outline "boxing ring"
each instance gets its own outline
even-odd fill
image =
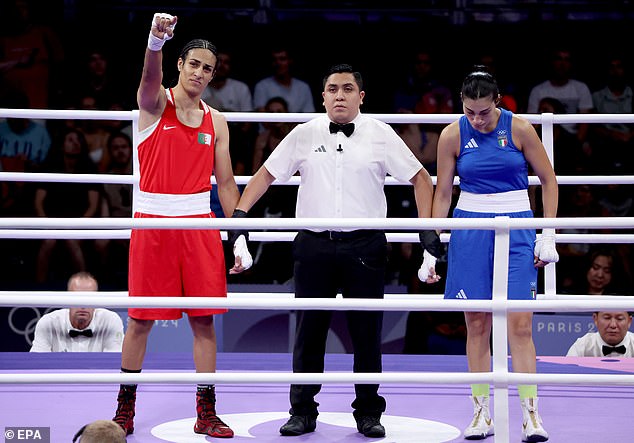
[[[493,301],[443,300],[441,295],[386,294],[385,300],[333,299],[294,300],[291,294],[230,293],[227,299],[145,297],[141,300],[127,297],[125,292],[73,293],[50,291],[0,291],[0,306],[39,306],[62,307],[76,305],[80,296],[84,306],[116,308],[141,307],[224,307],[232,309],[306,309],[410,311],[488,311],[493,313],[492,372],[468,373],[465,356],[385,355],[383,374],[352,374],[351,355],[328,354],[324,374],[292,374],[290,354],[219,354],[216,374],[195,374],[191,355],[148,355],[142,374],[120,374],[120,354],[42,354],[6,353],[0,357],[0,424],[5,426],[51,427],[51,442],[69,441],[82,424],[113,415],[119,383],[139,383],[135,433],[127,438],[131,442],[183,442],[212,441],[191,431],[195,419],[194,392],[196,383],[216,383],[218,395],[218,414],[236,431],[234,441],[289,441],[277,432],[288,417],[288,383],[322,383],[325,387],[316,399],[320,404],[317,431],[294,439],[304,442],[358,442],[361,437],[356,431],[350,408],[354,383],[379,383],[388,405],[382,420],[388,436],[373,441],[402,443],[462,441],[462,431],[472,416],[472,406],[468,399],[471,383],[491,383],[496,435],[486,440],[501,443],[520,440],[521,414],[515,386],[519,384],[539,384],[540,412],[553,442],[568,441],[593,443],[631,441],[630,423],[634,415],[634,363],[628,359],[538,357],[536,375],[509,371],[506,314],[512,311],[537,311],[541,312],[615,310],[634,310],[634,298],[623,296],[599,297],[557,295],[555,285],[556,263],[544,268],[544,292],[534,301],[505,300],[509,237],[511,229],[542,228],[633,229],[634,220],[628,217],[533,219],[423,219],[401,218],[377,219],[102,219],[0,218],[0,238],[129,238],[130,229],[248,229],[253,241],[290,241],[298,229],[384,229],[389,242],[418,242],[417,235],[398,232],[424,229],[493,229],[496,235]],[[131,120],[136,133],[138,111],[65,111],[0,109],[0,118],[8,116],[34,118]],[[0,181],[52,181],[120,183],[138,184],[138,165],[135,156],[133,176],[44,174],[0,172]],[[554,124],[573,123],[634,122],[634,115],[542,115],[524,116],[541,125],[545,146],[553,161],[552,128]],[[558,234],[556,242],[633,243],[633,234]],[[228,121],[304,121],[319,114],[226,113]],[[458,118],[459,114],[431,115],[373,114],[388,123],[448,123]],[[558,177],[559,184],[634,184],[634,176],[569,177]],[[245,184],[249,177],[236,177],[237,184]],[[538,185],[537,177],[530,177],[529,184]],[[610,423],[610,429],[596,424],[603,421]]]

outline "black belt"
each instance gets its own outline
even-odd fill
[[[342,231],[327,231],[317,232],[309,230],[304,230],[305,233],[313,236],[330,240],[335,241],[342,241],[349,240],[358,239],[371,236],[378,233],[383,231],[373,230],[364,230]]]

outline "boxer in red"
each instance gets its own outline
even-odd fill
[[[173,88],[165,89],[162,84],[162,45],[173,36],[177,17],[166,14],[154,14],[137,98],[139,109],[139,134],[138,157],[140,175],[139,190],[135,203],[135,218],[180,217],[214,218],[210,208],[211,175],[215,175],[221,207],[226,216],[232,215],[240,195],[233,174],[229,150],[229,132],[225,117],[201,101],[201,95],[214,76],[217,60],[217,49],[209,42],[198,38],[186,44],[178,59],[179,82]],[[194,230],[171,229],[133,229],[131,235],[129,269],[129,296],[227,297],[225,259],[219,230],[206,229]],[[193,355],[197,373],[213,373],[216,369],[216,337],[212,315],[224,313],[227,309],[201,309],[131,308],[123,345],[121,371],[127,373],[137,373],[141,371],[149,334],[155,321],[181,319],[183,311],[187,313],[193,336]],[[233,437],[233,431],[216,414],[214,385],[198,385],[196,399],[197,420],[193,432],[214,437]],[[135,414],[136,385],[124,385],[120,387],[117,410],[114,419],[129,435],[134,431],[133,419]],[[236,252],[236,262],[245,269],[253,263],[247,252]]]

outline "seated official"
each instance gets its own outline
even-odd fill
[[[626,311],[608,312],[593,312],[593,319],[597,328],[597,332],[590,332],[579,338],[573,344],[568,351],[567,356],[586,357],[634,357],[634,333],[630,332],[629,329],[632,323],[632,315]]]
[[[118,313],[102,308],[73,307],[56,310],[45,314],[36,324],[34,340],[30,352],[121,352],[123,339],[123,323]],[[70,277],[68,284],[68,291],[98,291],[98,286],[96,279],[90,274],[86,272],[79,272]]]

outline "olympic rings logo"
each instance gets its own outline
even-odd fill
[[[8,325],[11,331],[18,335],[20,335],[24,337],[26,343],[30,346],[32,345],[32,337],[35,331],[35,328],[37,323],[43,315],[53,310],[53,308],[48,308],[41,314],[38,308],[30,307],[13,307],[9,313],[8,318]],[[21,325],[17,324],[19,320],[18,311],[23,310],[32,310],[35,316],[26,322],[22,328]]]

